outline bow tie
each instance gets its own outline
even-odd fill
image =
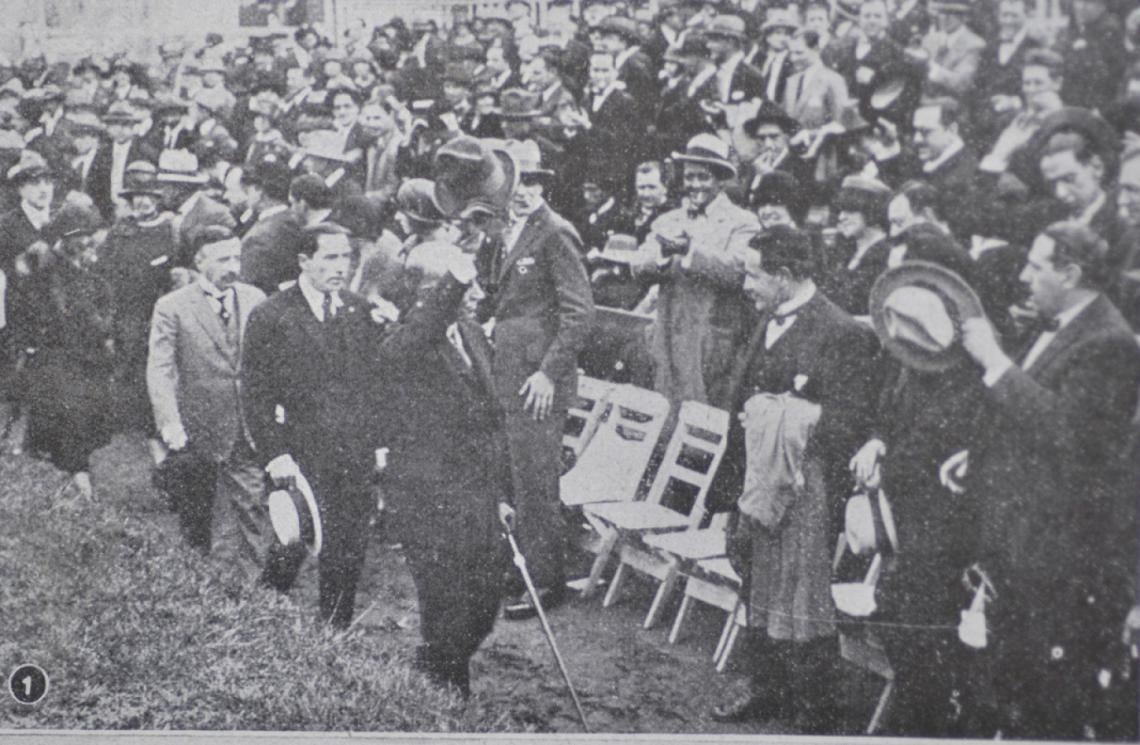
[[[706,206],[702,205],[703,206],[689,206],[687,209],[687,217],[690,219],[694,219],[705,216],[707,215]]]

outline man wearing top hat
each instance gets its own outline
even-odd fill
[[[1027,347],[1011,355],[1001,348],[987,319],[971,318],[962,324],[962,345],[978,366],[987,402],[968,448],[942,465],[944,483],[979,501],[981,542],[977,563],[993,583],[995,597],[985,611],[990,640],[984,656],[999,718],[985,737],[997,730],[1005,737],[1134,740],[1138,733],[1134,698],[1125,715],[1107,716],[1128,654],[1121,640],[1123,622],[1135,598],[1137,544],[1135,490],[1126,453],[1129,426],[1140,385],[1140,350],[1126,321],[1103,293],[1111,278],[1107,243],[1086,227],[1072,222],[1051,225],[1035,240],[1021,277],[1028,287],[1031,307],[1040,315],[1042,331],[1031,338]]]
[[[582,261],[580,239],[573,227],[548,206],[542,194],[553,173],[541,163],[538,145],[531,141],[508,143],[508,151],[518,172],[518,183],[509,202],[509,221],[500,243],[488,244],[491,255],[480,262],[486,271],[479,284],[488,290],[495,358],[493,370],[497,397],[504,413],[520,545],[528,560],[535,584],[546,602],[559,603],[565,598],[565,532],[559,496],[562,430],[568,406],[577,390],[577,357],[590,331],[594,314],[593,298]],[[527,618],[536,613],[526,592],[506,607],[507,618]]]
[[[150,325],[146,379],[156,427],[171,455],[160,467],[160,472],[182,462],[177,482],[169,484],[169,491],[180,492],[175,498],[184,537],[191,546],[205,552],[222,542],[245,566],[258,566],[266,547],[264,514],[257,503],[261,486],[259,469],[255,466],[240,408],[238,371],[242,340],[251,312],[266,296],[256,288],[238,281],[242,244],[229,228],[212,225],[197,232],[193,244],[193,260],[199,276],[196,281],[157,300]]]
[[[245,189],[247,208],[254,211],[255,221],[241,239],[241,260],[240,273],[242,280],[256,287],[268,295],[278,291],[282,285],[295,279],[295,253],[290,245],[299,238],[298,233],[301,227],[290,210],[288,200],[291,175],[287,163],[276,155],[269,153],[243,173],[243,185]]]

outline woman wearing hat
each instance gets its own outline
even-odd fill
[[[44,231],[51,246],[50,262],[42,269],[47,297],[41,308],[33,343],[37,351],[29,363],[28,414],[25,449],[31,454],[51,460],[60,469],[73,475],[70,485],[84,500],[93,498],[89,459],[92,452],[110,443],[112,427],[111,411],[116,404],[110,390],[114,328],[113,319],[114,301],[109,284],[95,269],[97,233],[102,226],[97,212],[71,203],[64,206]]]
[[[847,176],[832,204],[836,219],[836,244],[828,259],[827,277],[824,286],[827,296],[853,316],[868,316],[868,300],[872,284],[884,268],[883,258],[889,250],[887,243],[887,207],[892,195],[890,189],[882,182],[857,176]]]

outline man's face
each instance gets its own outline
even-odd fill
[[[377,78],[370,66],[366,63],[358,63],[354,64],[352,77],[353,81],[360,90],[365,91],[371,88],[376,82]]]
[[[777,125],[773,123],[767,123],[757,127],[755,137],[759,146],[759,152],[768,155],[776,155],[785,150],[788,144],[788,138],[786,133]]]
[[[86,133],[75,136],[74,143],[79,154],[86,155],[96,148],[98,143],[98,136],[92,133]]]
[[[827,13],[823,8],[817,7],[812,7],[806,13],[804,27],[824,35],[830,31],[830,20]]]
[[[788,57],[796,71],[801,71],[811,66],[814,61],[815,56],[812,50],[809,49],[802,38],[793,38],[788,45]]]
[[[504,55],[502,47],[496,46],[489,47],[486,52],[485,63],[487,69],[497,73],[501,73],[509,68]]]
[[[537,208],[541,203],[543,192],[543,186],[541,177],[528,174],[521,174],[519,183],[512,196],[511,205],[512,210],[520,214],[527,214]]]
[[[871,0],[861,5],[859,16],[859,27],[863,34],[871,39],[877,39],[885,32],[887,25],[886,5],[880,0]]]
[[[1027,287],[1030,307],[1035,308],[1044,318],[1053,318],[1064,309],[1066,295],[1076,283],[1070,272],[1060,271],[1053,264],[1052,258],[1055,245],[1053,239],[1046,235],[1039,235],[1035,240],[1027,257],[1026,264],[1018,278]]]
[[[1058,82],[1054,81],[1047,68],[1040,66],[1028,66],[1023,68],[1022,75],[1021,89],[1023,98],[1029,108],[1035,108],[1047,98],[1051,98],[1050,94],[1057,93],[1061,87]]]
[[[366,105],[361,109],[358,121],[365,135],[369,138],[374,140],[379,138],[392,129],[391,119],[380,104],[371,103]]]
[[[767,273],[762,269],[760,252],[751,249],[745,257],[744,263],[745,275],[743,288],[745,293],[754,303],[756,308],[761,311],[774,309],[782,302],[783,288],[783,283],[776,277]]]
[[[291,67],[287,69],[285,81],[288,92],[293,93],[302,89],[307,84],[307,80],[303,71],[300,67]]]
[[[795,227],[795,223],[788,211],[787,207],[783,205],[765,204],[761,204],[756,206],[755,210],[758,220],[763,228],[767,229],[779,225],[785,225]]]
[[[787,49],[790,37],[787,29],[783,28],[773,28],[767,33],[766,38],[767,43],[770,50],[777,52]]]
[[[595,93],[599,93],[612,83],[615,77],[615,72],[613,58],[608,54],[595,54],[590,58],[589,75],[591,87]]]
[[[155,216],[158,210],[158,201],[156,195],[146,194],[135,194],[130,197],[130,204],[132,213],[136,219],[143,220],[149,219]]]
[[[591,38],[596,38],[597,42],[593,47],[598,51],[602,51],[611,54],[618,54],[626,48],[626,44],[624,40],[621,36],[614,34],[605,32],[598,34],[593,34]]]
[[[596,183],[588,182],[582,186],[582,194],[583,200],[587,208],[591,210],[601,205],[606,198],[606,194]]]
[[[865,218],[861,212],[852,210],[840,210],[837,219],[836,226],[840,234],[846,238],[851,239],[855,239],[865,231],[867,226]]]
[[[29,181],[20,186],[19,190],[20,198],[38,210],[44,210],[49,208],[54,194],[54,185],[51,179],[46,177],[41,177]]]
[[[665,202],[667,197],[667,190],[662,182],[660,172],[654,171],[645,173],[637,173],[635,179],[635,185],[638,201],[641,206],[648,209],[659,206]]]
[[[241,266],[241,244],[239,239],[231,239],[205,245],[201,248],[195,258],[196,267],[216,288],[223,290],[229,288],[239,278]]]
[[[109,135],[114,142],[119,144],[123,144],[131,140],[135,133],[134,124],[128,123],[112,123],[107,126]]]
[[[920,220],[913,210],[908,199],[905,195],[898,195],[891,200],[888,206],[888,218],[891,236],[895,238],[912,225],[917,224]]]
[[[721,64],[736,51],[736,44],[731,38],[717,35],[711,35],[706,37],[706,42],[710,56],[716,64]]]
[[[944,125],[941,120],[941,110],[936,107],[923,107],[916,110],[914,116],[914,140],[919,159],[925,162],[937,159],[954,140],[955,136],[953,129]]]
[[[443,85],[443,93],[447,104],[453,107],[457,106],[468,99],[469,89],[464,86],[451,81],[445,81]]]
[[[699,208],[707,205],[719,194],[721,187],[712,170],[708,166],[698,163],[684,162],[683,178],[684,188],[692,206]]]
[[[352,126],[356,121],[359,114],[359,108],[351,96],[344,94],[337,94],[333,100],[333,118],[334,122],[338,128],[344,128]]]
[[[1040,168],[1042,176],[1058,200],[1065,204],[1075,216],[1079,214],[1090,205],[1103,193],[1100,181],[1100,170],[1094,159],[1087,163],[1080,163],[1072,151],[1068,150],[1046,155],[1041,159]]]
[[[346,287],[352,259],[352,249],[347,235],[339,234],[331,234],[318,236],[318,246],[313,256],[299,255],[300,272],[307,277],[315,289],[320,292],[332,292],[341,290]]]
[[[1013,2],[1003,2],[999,5],[998,18],[998,27],[1000,40],[1004,42],[1011,41],[1025,25],[1027,20],[1026,6],[1019,0]]]
[[[1118,207],[1121,218],[1134,227],[1140,227],[1140,158],[1134,156],[1122,165],[1118,182]]]
[[[553,71],[542,57],[536,57],[529,63],[530,76],[529,78],[533,84],[535,90],[544,90],[554,83],[556,77]]]

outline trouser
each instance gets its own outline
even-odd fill
[[[805,641],[776,640],[771,638],[764,629],[749,629],[747,635],[751,668],[750,687],[754,696],[763,700],[774,719],[794,720],[799,729],[808,734],[829,734],[839,731],[842,719],[836,696],[836,677],[839,659],[836,637],[827,636]]]
[[[319,617],[338,628],[347,628],[352,619],[356,591],[365,557],[369,521],[375,507],[374,492],[364,479],[347,477],[333,469],[328,473],[306,471],[302,463],[302,471],[306,474],[318,503],[323,533],[323,545],[319,560]],[[307,554],[301,543],[288,546],[274,543],[269,550],[261,582],[281,592],[286,592],[292,588]]]
[[[565,581],[565,563],[567,532],[559,492],[559,481],[561,473],[561,441],[566,415],[564,410],[555,410],[541,422],[520,410],[507,413],[505,423],[513,486],[513,504],[516,511],[515,534],[536,587],[547,589],[561,587]],[[522,592],[521,584],[512,589]]]
[[[885,627],[879,633],[887,657],[894,672],[894,684],[887,714],[882,729],[883,735],[914,737],[948,737],[954,733],[954,721],[959,713],[955,693],[963,648],[954,630]]]

